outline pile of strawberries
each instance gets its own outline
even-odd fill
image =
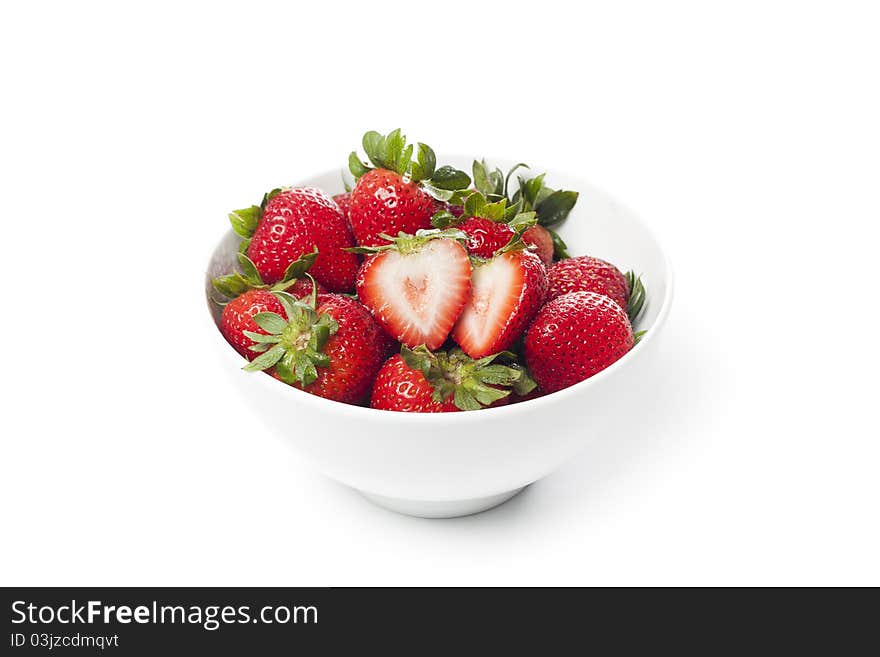
[[[593,256],[569,257],[564,243],[551,227],[565,220],[578,198],[578,192],[550,189],[541,175],[529,178],[514,173],[529,168],[521,163],[506,174],[475,160],[471,176],[450,166],[437,167],[434,151],[424,144],[409,145],[399,129],[385,136],[369,131],[362,140],[369,164],[353,152],[348,163],[356,183],[347,193],[331,197],[316,188],[278,188],[264,195],[261,203],[229,214],[234,231],[243,238],[238,255],[239,269],[212,281],[223,305],[220,328],[227,341],[249,362],[244,370],[263,371],[289,385],[332,400],[404,412],[451,412],[503,405],[557,391],[592,376],[622,357],[639,338],[631,327],[644,302],[645,292],[639,278]]]

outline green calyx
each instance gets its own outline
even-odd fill
[[[458,347],[448,351],[431,352],[424,345],[411,349],[403,345],[400,353],[405,363],[411,368],[421,371],[433,388],[432,399],[440,404],[451,398],[456,407],[465,411],[481,409],[509,395],[512,390],[523,396],[537,387],[524,367],[514,361],[516,355],[510,352],[501,352],[476,360],[469,357]],[[496,359],[507,360],[508,364],[495,363]]]
[[[445,229],[459,224],[468,218],[473,217],[484,218],[497,223],[505,223],[513,230],[513,234],[507,244],[497,251],[494,255],[528,248],[522,239],[523,233],[537,223],[537,217],[535,211],[522,211],[522,202],[510,203],[506,197],[502,197],[498,200],[492,201],[479,191],[473,191],[464,199],[462,216],[458,218],[446,211],[441,211],[432,216],[432,223],[435,227]]]
[[[461,241],[467,240],[467,235],[461,231],[453,228],[446,229],[420,229],[413,235],[401,232],[395,237],[382,233],[378,235],[389,243],[388,244],[373,246],[351,247],[344,250],[354,253],[363,254],[374,254],[394,249],[404,255],[417,252],[428,242],[435,239],[451,239]]]
[[[432,215],[432,223],[436,228],[445,229],[459,224],[468,218],[473,217],[484,218],[497,223],[505,223],[513,229],[514,235],[501,252],[525,248],[525,245],[520,238],[525,231],[537,223],[536,213],[532,211],[521,211],[522,204],[518,202],[511,204],[505,196],[497,200],[491,200],[483,193],[479,191],[473,191],[464,200],[462,217],[456,217],[447,211],[441,211]]]
[[[449,201],[456,198],[457,192],[467,189],[471,181],[467,174],[450,166],[437,167],[436,154],[427,144],[417,143],[417,148],[412,144],[408,144],[400,129],[395,129],[386,136],[374,131],[365,132],[361,143],[369,161],[362,161],[355,150],[349,156],[349,168],[353,176],[358,179],[374,168],[388,169],[419,183],[428,194],[441,201]]]
[[[538,224],[548,228],[565,220],[578,200],[578,192],[552,189],[544,183],[545,173],[531,178],[517,175],[518,188],[513,193],[511,189],[511,180],[517,169],[530,168],[524,163],[519,163],[510,169],[506,175],[499,169],[490,170],[485,160],[480,161],[474,160],[473,167],[474,187],[491,201],[497,202],[502,199],[507,199],[508,206],[517,206],[517,212],[534,212]],[[560,259],[569,257],[564,243],[555,232],[550,231],[554,241],[554,259]]]
[[[338,323],[327,313],[318,314],[316,310],[317,287],[313,280],[313,290],[310,300],[298,300],[288,293],[281,291],[272,292],[284,307],[286,319],[275,312],[257,313],[253,318],[256,323],[266,334],[244,330],[244,335],[256,343],[249,348],[260,355],[242,369],[248,371],[261,371],[274,367],[282,381],[290,385],[297,384],[305,388],[318,378],[317,368],[327,368],[331,359],[322,351],[328,339],[339,330]]]
[[[646,291],[640,276],[638,276],[632,271],[628,271],[625,276],[629,292],[629,296],[626,311],[631,323],[634,323],[642,310],[646,299]]]
[[[239,252],[237,255],[240,271],[235,271],[231,274],[218,277],[212,280],[212,284],[215,290],[225,297],[234,298],[251,289],[268,289],[272,291],[282,291],[289,288],[306,274],[318,257],[318,250],[316,246],[313,252],[302,256],[288,265],[281,280],[272,285],[266,284],[262,279],[255,265],[244,252]]]

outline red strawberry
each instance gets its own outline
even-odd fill
[[[458,228],[468,235],[467,249],[470,254],[484,258],[490,258],[500,249],[506,245],[515,234],[514,230],[506,224],[497,222],[481,217],[469,217],[459,224]]]
[[[456,190],[464,190],[470,183],[470,178],[464,173],[448,166],[437,168],[434,152],[425,144],[418,144],[417,160],[412,161],[413,145],[407,146],[406,139],[398,129],[385,136],[373,131],[364,134],[362,143],[369,160],[377,168],[371,168],[359,159],[355,151],[349,156],[349,167],[357,181],[350,197],[349,220],[356,239],[361,246],[376,246],[384,243],[382,234],[395,236],[399,233],[415,234],[418,230],[431,228],[431,216],[441,208],[437,202],[445,203],[456,197]]]
[[[546,267],[550,267],[553,261],[554,249],[553,238],[547,229],[539,225],[534,225],[526,230],[522,235],[522,239],[527,245],[534,246],[534,251],[538,256]]]
[[[366,309],[356,300],[345,295],[327,294],[298,301],[295,297],[283,292],[273,292],[282,307],[282,311],[257,314],[253,319],[262,332],[246,332],[245,336],[257,342],[260,355],[244,368],[249,371],[264,370],[288,384],[324,398],[347,403],[359,403],[368,395],[373,379],[389,352],[390,342]]]
[[[355,245],[349,227],[337,205],[321,191],[314,188],[295,188],[280,191],[267,199],[247,251],[248,256],[265,282],[270,284],[282,279],[288,266],[303,255],[318,250],[318,257],[311,270],[312,275],[330,291],[352,291],[359,262],[356,255],[344,250]]]
[[[361,246],[375,246],[386,242],[378,235],[383,234],[396,235],[400,232],[414,234],[418,229],[431,229],[431,217],[435,210],[435,200],[423,191],[417,183],[405,181],[399,173],[382,169],[374,169],[359,179],[351,194],[349,217],[356,240]]]
[[[498,355],[476,360],[467,357],[460,349],[432,352],[422,346],[412,351],[403,346],[400,354],[392,357],[381,367],[373,386],[371,406],[377,409],[406,412],[457,412],[507,404],[511,388],[517,388],[523,379],[523,372],[520,368],[492,363]]]
[[[603,260],[589,256],[581,256],[561,260],[551,266],[548,272],[549,288],[549,299],[571,292],[580,291],[589,291],[607,296],[626,309],[629,292],[626,276],[613,265]]]
[[[253,360],[258,354],[249,349],[256,343],[245,335],[243,331],[266,334],[253,319],[254,315],[267,312],[282,313],[283,307],[280,301],[267,289],[251,289],[238,296],[223,307],[219,327],[222,334],[237,352],[249,360]]]
[[[514,250],[500,254],[489,260],[475,263],[471,281],[471,293],[451,336],[470,357],[478,358],[507,349],[521,334],[543,303],[547,289],[546,270],[538,257],[527,250]]]
[[[336,195],[332,197],[342,212],[347,221],[349,216],[350,204],[351,192],[347,192],[345,193]]]
[[[436,349],[443,344],[460,313],[470,290],[471,265],[464,247],[452,237],[463,237],[459,231],[434,231],[421,231],[414,236],[401,235],[389,245],[362,250],[375,254],[367,257],[357,277],[357,291],[359,298],[389,335],[411,347],[425,344],[430,349]]]
[[[538,313],[525,335],[524,350],[527,365],[532,376],[545,393],[555,392],[593,376],[619,359],[631,349],[635,340],[630,322],[625,311],[609,297],[592,292],[574,292],[562,295],[548,302]]]

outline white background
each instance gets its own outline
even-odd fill
[[[180,585],[505,584],[880,584],[878,513],[877,256],[880,199],[879,21],[871,2],[477,3],[427,3],[216,3],[4,3],[0,13],[0,192],[4,239],[2,320],[3,358],[0,577],[2,584]],[[422,521],[385,512],[312,471],[281,441],[254,428],[249,408],[237,403],[203,328],[202,270],[232,208],[252,203],[264,190],[343,163],[365,130],[397,127],[443,151],[494,154],[576,171],[635,209],[655,228],[674,262],[678,287],[664,352],[667,381],[650,412],[654,428],[635,442],[595,442],[579,457],[494,512],[452,521]]]

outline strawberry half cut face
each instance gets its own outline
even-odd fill
[[[470,289],[471,266],[465,250],[458,241],[447,239],[432,239],[411,250],[387,250],[374,255],[365,262],[358,279],[358,294],[375,318],[389,334],[408,346],[426,345],[430,349],[436,349],[443,344],[460,313]]]
[[[508,348],[520,334],[542,304],[546,291],[546,274],[540,259],[532,253],[524,251],[515,251],[499,255],[474,267],[471,294],[453,331],[453,337],[470,357],[479,358]]]

